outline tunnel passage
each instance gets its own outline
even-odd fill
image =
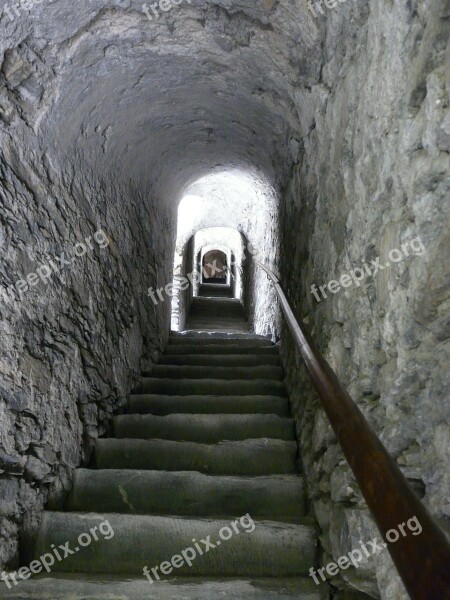
[[[211,283],[227,285],[228,276],[228,266],[226,253],[217,249],[210,250],[204,254],[201,260],[202,283]]]
[[[274,227],[276,198],[274,189],[250,171],[232,170],[206,176],[193,183],[185,192],[179,203],[173,273],[173,291],[171,303],[171,330],[183,331],[192,300],[197,296],[207,297],[213,295],[238,299],[242,303],[246,317],[258,333],[274,332],[277,326],[273,319],[278,310],[274,300],[274,293],[262,272],[255,267],[256,257],[271,265],[275,262],[278,252],[278,230]],[[205,254],[216,249],[227,255],[226,285],[203,281],[203,263]]]
[[[214,244],[210,244],[200,249],[198,257],[198,266],[199,280],[195,293],[200,296],[225,297],[234,298],[236,289],[235,280],[235,265],[231,257],[231,250],[225,246],[221,246],[221,248],[213,248]]]
[[[176,308],[174,331],[185,328],[186,306],[177,306],[174,256],[183,261],[192,235],[209,227],[231,227],[243,236],[247,265],[240,290],[250,329],[280,341],[313,514],[319,523],[324,555],[342,557],[355,539],[375,537],[376,530],[280,319],[274,296],[255,264],[256,258],[275,269],[295,309],[303,317],[319,345],[440,524],[448,524],[448,460],[444,450],[449,432],[445,377],[448,359],[444,345],[448,297],[446,268],[449,151],[448,8],[445,2],[358,0],[323,5],[295,0],[244,2],[218,0],[175,3],[150,21],[138,0],[64,0],[29,3],[0,1],[0,250],[1,381],[0,390],[0,564],[14,570],[22,561],[19,541],[33,538],[45,504],[61,508],[75,468],[88,463],[98,438],[109,431],[112,414],[122,409],[142,368],[151,368],[167,345],[172,309]],[[348,569],[338,583],[377,597],[404,594],[387,554],[368,564],[364,580]],[[384,269],[358,286],[337,288],[336,282],[354,266],[388,261],[389,252],[419,235],[426,252]],[[318,303],[310,288],[329,284],[332,290]],[[94,241],[95,232],[109,241],[104,249]],[[89,248],[82,258],[75,255],[80,243]]]

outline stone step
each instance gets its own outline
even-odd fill
[[[219,289],[226,286],[211,287],[213,285],[200,285],[199,288],[199,296],[206,298],[220,298],[218,297],[225,298],[227,297],[231,299],[233,295],[230,287],[223,289]]]
[[[293,524],[270,521],[252,521],[251,516],[233,520],[235,530],[229,520],[221,520],[106,513],[63,513],[45,511],[43,516],[34,551],[35,558],[51,552],[52,547],[67,545],[74,553],[52,565],[52,571],[95,573],[124,573],[142,575],[144,565],[151,569],[179,555],[188,547],[193,548],[190,563],[175,560],[178,567],[171,570],[163,565],[166,576],[159,570],[158,575],[162,580],[181,575],[232,576],[296,576],[306,574],[316,559],[316,530],[311,525]],[[99,537],[87,544],[88,538],[80,534]],[[208,546],[201,540],[210,541],[215,547]],[[198,540],[200,551],[196,547],[193,539]]]
[[[209,378],[210,379],[182,379],[174,380],[162,378],[143,377],[140,384],[137,385],[135,393],[174,395],[213,395],[217,394],[226,395],[239,395],[244,396],[257,394],[258,395],[277,395],[283,397],[285,396],[285,390],[283,382],[269,379],[259,379],[247,380],[243,379],[233,380]]]
[[[200,314],[207,314],[213,316],[224,316],[228,314],[242,316],[244,316],[244,310],[242,305],[238,303],[227,303],[223,302],[219,304],[215,303],[194,303],[191,308],[189,315]]]
[[[214,339],[237,340],[249,340],[247,341],[256,340],[264,340],[270,342],[270,336],[263,336],[253,333],[239,334],[211,333],[205,334],[200,332],[192,331],[175,332],[171,331],[169,335],[169,339],[187,339],[185,338],[194,339]]]
[[[234,321],[239,320],[246,321],[245,315],[240,311],[232,310],[222,311],[219,313],[207,310],[202,309],[191,312],[188,317],[188,321],[195,320],[205,320],[230,321]]]
[[[244,332],[249,329],[249,324],[246,320],[234,319],[204,318],[195,318],[191,319],[189,318],[186,323],[187,328],[202,331],[223,331],[236,332],[240,331]]]
[[[294,522],[304,516],[305,512],[303,479],[297,475],[277,475],[254,477],[211,476],[195,472],[176,472],[137,470],[103,470],[77,469],[74,474],[73,487],[68,500],[68,510],[80,512],[103,512],[141,514],[162,514],[192,516],[225,517],[249,513],[254,518],[268,518],[286,522]]]
[[[290,416],[289,404],[287,398],[269,395],[227,396],[217,395],[182,395],[139,394],[130,396],[128,405],[129,413],[144,414],[167,415],[171,413],[202,414],[273,414],[285,417]]]
[[[228,318],[245,318],[246,316],[242,307],[234,306],[227,306],[223,307],[193,307],[187,316],[188,321],[192,317],[202,316],[206,316],[213,319]]]
[[[222,299],[224,298],[216,298],[208,299],[200,297],[194,297],[192,300],[192,306],[199,305],[211,306],[212,305],[238,305],[243,306],[240,300],[236,298]]]
[[[189,313],[188,318],[199,315],[203,316],[207,316],[213,318],[221,318],[232,317],[245,318],[245,314],[242,306],[234,305],[228,306],[222,306],[218,307],[212,306],[194,306]]]
[[[263,379],[267,380],[271,379],[278,380],[282,380],[282,371],[281,367],[268,365],[258,366],[219,366],[215,365],[214,367],[198,365],[164,365],[158,364],[153,366],[151,373],[143,373],[144,376],[149,376],[157,378],[184,379],[225,379],[230,380]]]
[[[195,318],[191,319],[189,318],[186,322],[186,327],[191,330],[196,330],[206,332],[220,332],[218,331],[233,333],[245,332],[249,330],[250,325],[245,319],[234,319],[204,318]]]
[[[249,324],[247,321],[235,319],[231,320],[224,320],[216,318],[212,319],[188,319],[186,323],[187,328],[206,332],[211,331],[211,332],[218,331],[235,333],[240,332],[244,332],[249,330]]]
[[[123,415],[112,417],[113,437],[120,439],[126,438],[133,439],[164,439],[178,441],[191,441],[203,443],[214,443],[224,440],[239,440],[263,438],[271,438],[292,441],[294,437],[294,420],[271,415],[249,414],[245,415],[225,414],[192,414],[187,418],[185,413],[164,416],[132,414]]]
[[[204,335],[205,336],[170,336],[169,339],[168,349],[173,346],[191,344],[202,345],[234,346],[255,348],[260,347],[272,347],[273,345],[271,341],[262,337],[249,337],[245,335],[240,336],[228,336],[220,337]]]
[[[8,590],[3,584],[2,600],[181,600],[209,600],[217,598],[240,600],[323,600],[329,597],[322,594],[319,587],[314,584],[310,577],[282,578],[254,578],[249,579],[192,577],[178,578],[167,581],[159,581],[157,585],[151,585],[142,573],[138,576],[125,576],[86,574],[73,574],[55,573],[43,577],[21,580],[17,587],[11,582],[12,589]]]
[[[278,347],[273,345],[256,347],[235,345],[230,344],[230,345],[207,344],[197,345],[193,342],[187,342],[184,344],[168,345],[164,354],[167,356],[184,355],[201,354],[234,355],[239,354],[258,355],[274,355],[279,356]]]
[[[231,333],[244,332],[248,331],[248,324],[243,325],[235,324],[236,325],[206,324],[192,323],[188,322],[187,325],[189,329],[195,329],[206,333],[209,332],[229,332]]]
[[[94,462],[96,469],[134,469],[176,471],[195,471],[217,475],[255,476],[277,474],[290,474],[296,472],[296,464],[297,446],[295,442],[267,438],[241,441],[222,441],[216,444],[206,444],[166,440],[110,439],[98,439],[94,452]]]
[[[244,314],[221,314],[199,313],[191,313],[187,318],[187,322],[198,321],[205,321],[213,323],[225,322],[238,322],[242,323],[243,322],[247,323],[248,321]]]
[[[255,366],[268,365],[279,366],[280,362],[279,356],[275,354],[264,354],[260,355],[246,354],[232,354],[228,355],[210,354],[172,355],[162,355],[159,364],[164,365],[184,365],[207,366],[215,367],[218,366],[230,367],[239,366]]]
[[[238,308],[243,309],[243,304],[239,299],[233,298],[229,299],[229,298],[224,299],[222,298],[212,301],[201,297],[193,297],[191,305],[191,310],[201,307],[207,308],[214,307],[214,308],[221,307],[219,308],[228,307],[234,307]]]

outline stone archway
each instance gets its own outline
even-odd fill
[[[228,263],[226,254],[221,249],[213,249],[215,250],[210,250],[203,255],[202,264],[202,283],[209,283],[226,284],[228,279]]]

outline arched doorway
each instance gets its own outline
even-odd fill
[[[204,254],[202,262],[202,283],[227,284],[227,273],[228,269],[227,264],[227,257],[225,253],[218,249],[213,249]]]

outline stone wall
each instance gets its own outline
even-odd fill
[[[299,149],[298,161],[285,194],[282,215],[282,275],[284,287],[341,380],[437,520],[446,528],[450,519],[449,484],[450,435],[448,401],[448,285],[449,220],[450,80],[448,33],[449,3],[437,1],[388,2],[378,0],[339,4],[327,16],[322,80],[308,91],[298,91],[296,102],[304,138],[290,142]],[[298,426],[304,469],[308,480],[311,507],[320,525],[324,564],[345,554],[361,540],[371,540],[378,533],[309,381],[286,334],[282,348]],[[353,568],[340,572],[344,580],[356,588],[388,600],[406,598],[387,552],[367,560],[358,571]],[[315,299],[310,285],[321,286],[378,257],[385,268],[357,285],[353,283]],[[397,262],[390,260],[389,253],[418,235],[424,248]]]
[[[57,508],[69,487],[73,468],[88,462],[96,438],[106,432],[111,415],[123,405],[141,368],[153,362],[164,344],[168,329],[168,302],[155,307],[146,294],[147,287],[167,278],[172,266],[173,247],[164,232],[170,231],[171,219],[159,212],[134,189],[119,189],[90,174],[86,164],[71,173],[54,169],[55,160],[41,149],[19,118],[8,128],[4,126],[1,136],[2,156],[0,160],[0,250],[2,257],[0,269],[0,291],[9,288],[11,293],[0,294],[0,328],[1,344],[0,379],[0,568],[17,566],[19,533],[26,549],[47,498]],[[44,265],[60,266],[60,257],[72,263],[44,279],[32,275]],[[27,135],[27,150],[18,151],[12,136]],[[18,280],[31,281],[28,291]]]

